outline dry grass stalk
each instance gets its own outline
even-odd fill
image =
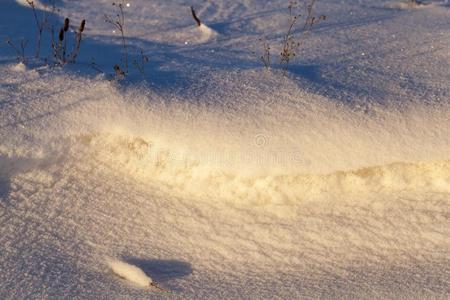
[[[297,1],[291,1],[288,6],[289,14],[289,20],[287,32],[283,35],[282,44],[282,49],[279,58],[279,62],[281,66],[286,72],[292,59],[296,57],[298,50],[302,45],[306,37],[311,31],[314,25],[326,19],[325,16],[316,17],[313,10],[316,0],[306,0],[304,3],[302,8]],[[271,48],[266,39],[259,39],[262,46],[262,54],[259,58],[263,63],[266,69],[269,69],[271,64]],[[304,17],[304,23],[302,27],[297,30],[297,25]]]
[[[23,39],[20,40],[20,45],[18,46],[15,45],[11,39],[11,38],[7,37],[5,41],[15,52],[17,56],[18,61],[24,63],[26,63],[27,60],[26,59],[25,51],[28,41],[29,40]]]
[[[145,74],[145,66],[149,61],[149,59],[147,55],[146,56],[141,48],[140,50],[140,54],[139,59],[134,59],[133,62],[134,67],[140,72],[143,77]]]
[[[67,62],[66,59],[67,38],[67,33],[69,26],[70,22],[68,18],[66,18],[64,24],[60,29],[58,35],[58,40],[56,48],[55,49],[54,44],[53,42],[54,56],[57,61],[59,65],[63,65]]]
[[[72,52],[68,55],[68,46],[70,23],[70,19],[66,18],[63,25],[60,29],[58,35],[58,40],[56,44],[54,37],[54,30],[52,26],[50,30],[52,37],[52,43],[53,55],[58,65],[63,66],[70,62],[75,62],[80,50],[81,43],[82,39],[82,34],[85,29],[86,20],[82,20],[78,29],[75,33],[75,40]]]
[[[326,19],[326,16],[321,16],[318,18],[314,15],[313,8],[317,0],[311,0],[305,4],[304,10],[303,14],[296,12],[299,6],[297,2],[290,2],[288,7],[289,11],[289,25],[287,33],[283,36],[283,46],[282,51],[280,54],[280,63],[286,72],[290,62],[297,54],[298,49],[302,46],[305,38],[311,31],[313,26],[317,23]],[[301,29],[298,38],[294,33],[294,29],[296,25],[303,15],[305,16],[304,23]]]
[[[121,2],[117,4],[118,3],[113,2],[113,6],[118,7],[118,14],[114,17],[107,15],[105,15],[105,22],[111,24],[120,32],[121,36],[123,53],[122,60],[123,63],[125,68],[125,73],[128,73],[128,48],[125,36],[125,32],[124,30],[125,24],[125,20],[124,11],[125,1],[123,0]]]
[[[263,51],[260,57],[260,59],[264,65],[265,68],[268,69],[270,68],[271,62],[271,53],[270,51],[271,49],[269,44],[265,38],[263,40],[262,38],[258,40],[261,42]]]
[[[96,63],[94,62],[96,61],[92,61],[91,64],[91,68],[98,72],[102,74],[106,74],[105,73],[100,66]]]
[[[84,20],[82,20],[79,27],[77,32],[76,33],[76,44],[74,49],[71,55],[71,59],[70,60],[71,62],[75,62],[77,57],[80,50],[81,43],[82,39],[82,33],[84,32],[85,28],[86,21]]]
[[[27,4],[31,7],[35,21],[37,29],[37,35],[36,48],[35,57],[38,58],[40,57],[41,45],[42,35],[45,28],[48,27],[48,16],[47,9],[43,10],[42,17],[40,18],[39,19],[38,15],[34,1],[30,0],[26,0]],[[53,13],[56,8],[53,0],[50,2],[52,6],[51,12]]]

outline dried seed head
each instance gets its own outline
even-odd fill
[[[59,36],[58,34],[59,41],[63,41],[64,39],[64,28],[61,28],[59,32]]]
[[[70,22],[69,18],[65,18],[63,30],[65,31],[63,32],[67,32],[69,28],[69,24]]]
[[[79,29],[79,31],[80,33],[84,31],[85,27],[85,23],[86,23],[84,19],[81,21],[81,23]]]
[[[121,76],[125,76],[125,72],[121,70],[120,66],[116,64],[113,68],[114,68],[116,75]]]

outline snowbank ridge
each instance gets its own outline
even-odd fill
[[[351,107],[337,105],[332,100],[299,91],[276,102],[265,102],[267,98],[278,97],[276,93],[250,95],[233,114],[223,115],[221,104],[206,109],[187,99],[165,99],[145,89],[133,88],[123,91],[106,82],[65,76],[52,76],[37,78],[34,74],[30,79],[19,84],[37,96],[34,101],[47,104],[49,111],[29,110],[30,116],[24,120],[30,131],[17,136],[13,130],[17,145],[16,150],[9,149],[8,156],[15,156],[30,135],[39,140],[36,154],[51,157],[56,153],[71,153],[71,160],[88,159],[105,164],[119,173],[139,181],[161,183],[176,193],[236,201],[250,201],[258,203],[296,201],[332,194],[351,193],[369,193],[377,191],[424,190],[443,192],[450,192],[450,133],[447,125],[450,112],[448,105],[410,103],[400,108],[393,106],[374,106],[369,113],[358,111]],[[56,84],[66,93],[47,97],[45,86]],[[286,122],[272,127],[275,117],[283,114],[287,116]],[[18,126],[5,115],[3,128]],[[58,97],[63,108],[54,107],[58,102],[51,97]],[[286,110],[284,102],[296,103]],[[215,94],[206,96],[217,102]],[[20,76],[13,72],[12,77]]]

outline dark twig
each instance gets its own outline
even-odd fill
[[[198,26],[201,26],[202,22],[200,20],[197,16],[193,6],[191,6],[191,10],[192,16],[196,22]]]
[[[48,22],[47,18],[47,14],[44,10],[42,19],[39,19],[36,9],[34,1],[28,0],[26,0],[27,4],[32,8],[33,15],[36,23],[37,29],[37,35],[36,50],[35,57],[39,59],[41,46],[42,33]]]

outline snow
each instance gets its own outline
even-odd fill
[[[18,72],[22,72],[22,73],[27,71],[27,68],[25,64],[21,62],[17,64],[12,66],[11,69],[12,70]]]
[[[214,38],[218,35],[215,31],[206,25],[202,23],[198,28],[200,30],[202,37],[203,42],[206,42]]]
[[[410,1],[393,1],[393,3],[388,3],[390,4],[386,7],[392,8],[405,9],[420,9],[429,7],[434,5],[436,4],[431,2],[425,1],[418,1],[418,3],[414,3]]]
[[[109,260],[108,264],[112,271],[119,276],[124,278],[129,281],[142,287],[150,287],[152,283],[152,279],[145,274],[141,269],[133,265],[117,260]]]
[[[285,75],[275,61],[288,20],[285,1],[242,0],[238,1],[131,1],[124,8],[130,67],[127,76],[118,82],[112,73],[114,64],[123,64],[121,38],[104,20],[104,15],[117,13],[109,0],[81,1],[56,1],[57,9],[48,20],[59,25],[67,15],[75,25],[86,18],[86,26],[77,63],[58,68],[44,63],[52,59],[47,32],[43,36],[41,60],[34,59],[35,25],[31,9],[12,0],[0,9],[0,40],[28,38],[27,61],[19,64],[9,45],[0,46],[0,299],[48,298],[131,299],[163,298],[169,296],[147,287],[154,281],[171,292],[170,298],[189,299],[319,299],[448,299],[450,202],[450,38],[448,23],[450,8],[446,1],[435,1],[418,9],[399,9],[398,1],[317,1],[316,12],[328,19],[315,27]],[[274,65],[266,71],[258,59],[260,37],[265,37],[273,49]],[[150,58],[143,75],[131,63],[140,58],[141,49]],[[193,4],[204,25],[198,27],[189,13]],[[100,74],[90,66],[94,63],[107,74]],[[75,37],[69,33],[69,48]]]

